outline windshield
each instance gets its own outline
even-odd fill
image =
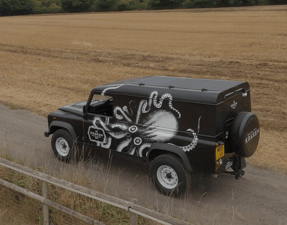
[[[113,98],[110,96],[100,95],[94,94],[92,99],[92,103],[94,101],[103,101]]]

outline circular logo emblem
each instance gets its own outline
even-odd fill
[[[130,134],[131,133],[135,133],[138,129],[138,127],[134,125],[132,125],[129,129]]]
[[[142,143],[142,139],[140,137],[136,137],[134,140],[134,144],[136,145],[140,145]]]

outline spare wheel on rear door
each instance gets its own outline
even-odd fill
[[[235,117],[231,130],[231,145],[234,152],[240,156],[245,157],[249,157],[253,155],[257,148],[259,141],[260,127],[259,122],[257,117],[254,113],[250,112],[241,112]]]

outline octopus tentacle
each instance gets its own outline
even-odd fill
[[[191,132],[193,136],[193,140],[192,141],[189,145],[182,147],[181,147],[183,151],[187,152],[194,149],[198,142],[198,138],[196,134],[192,129],[188,129],[187,131]]]
[[[149,102],[147,103],[146,99],[142,109],[142,113],[148,113],[150,111],[152,104],[153,101],[155,101],[153,100],[157,98],[158,94],[158,93],[158,92],[156,91],[152,92],[149,98]],[[148,105],[148,110],[147,108]]]
[[[127,136],[127,132],[124,131],[127,130],[127,126],[126,126],[122,124],[114,124],[110,127],[112,128],[117,127],[123,128],[121,132],[116,132],[110,131],[112,130],[108,128],[107,124],[103,122],[100,118],[96,117],[95,116],[93,123],[93,125],[97,128],[101,128],[96,125],[97,121],[100,123],[101,127],[113,137],[113,138],[120,139]]]
[[[120,123],[117,123],[109,125],[111,126],[111,128],[115,129],[113,128],[118,128],[122,130],[123,131],[127,131],[128,130],[128,126],[124,124]]]
[[[136,124],[140,123],[139,122],[140,116],[141,116],[142,108],[144,104],[146,101],[147,100],[142,100],[142,102],[141,100],[138,108],[137,117],[135,123]]]
[[[143,102],[142,113],[148,113],[150,111],[152,103],[157,108],[161,108],[163,103],[164,99],[169,99],[169,108],[176,112],[178,114],[178,118],[182,117],[181,116],[181,113],[176,109],[173,107],[172,102],[173,98],[171,94],[167,93],[163,94],[159,100],[160,101],[157,101],[158,93],[159,92],[156,91],[152,92],[149,98],[149,100],[147,103],[146,99],[144,103]]]
[[[132,138],[128,138],[128,139],[123,140],[118,146],[116,150],[118,152],[122,152],[122,150],[130,144],[132,140]]]
[[[182,117],[181,116],[181,113],[176,109],[173,107],[172,102],[173,98],[171,94],[167,93],[166,93],[162,95],[158,103],[157,102],[156,98],[154,98],[154,103],[155,107],[159,108],[161,107],[164,100],[164,99],[168,98],[169,99],[169,103],[168,104],[170,109],[171,109],[178,113],[179,117],[178,118]]]
[[[134,145],[128,152],[130,155],[134,155],[136,148]]]
[[[146,143],[142,144],[143,145],[139,148],[138,152],[138,154],[140,157],[144,157],[142,155],[142,151],[146,148],[151,146],[151,143]]]
[[[99,128],[96,123],[98,121],[100,124],[104,129],[104,130],[110,132],[108,131],[112,131],[106,126],[108,125],[104,123],[99,117],[95,117],[93,121],[93,125],[98,128]]]
[[[129,134],[126,132],[120,131],[122,132],[108,132],[110,136],[111,135],[113,138],[117,139],[121,139],[127,136]]]
[[[200,116],[198,120],[198,129],[197,134],[199,134],[200,130],[200,125],[201,117],[203,116]]]
[[[131,120],[126,114],[123,110],[124,109],[122,109],[118,106],[114,108],[114,113],[115,117],[119,120],[122,120],[124,117],[128,122],[132,122]],[[120,115],[116,112],[118,111],[123,115]]]
[[[112,89],[116,89],[119,88],[125,84],[121,84],[121,85],[109,87],[105,89],[101,92],[101,95],[105,95],[105,92]]]
[[[194,149],[196,146],[198,142],[198,138],[196,134],[192,129],[188,129],[187,131],[191,132],[193,136],[193,140],[192,141],[189,145],[185,146],[178,146],[174,144],[170,143],[167,143],[175,146],[176,146],[180,148],[185,152],[188,152]]]
[[[123,107],[123,111],[126,112],[129,116],[133,116],[133,110],[132,110],[131,104],[129,103],[129,109],[128,108],[127,106],[125,106]],[[129,110],[130,110],[130,111]]]
[[[110,148],[112,139],[110,138],[112,137],[108,137],[108,139],[106,143],[101,143],[101,147],[106,148]]]

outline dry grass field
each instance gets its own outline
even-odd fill
[[[287,86],[287,6],[260,6],[255,7],[202,10],[185,10],[97,13],[1,17],[0,22],[0,102],[15,108],[24,108],[36,113],[45,115],[63,105],[78,101],[87,99],[90,90],[95,86],[121,79],[133,77],[157,75],[238,80],[246,80],[251,84],[252,104],[253,110],[258,116],[261,123],[261,140],[258,150],[255,155],[248,160],[250,164],[287,173],[287,106],[286,102]]]

